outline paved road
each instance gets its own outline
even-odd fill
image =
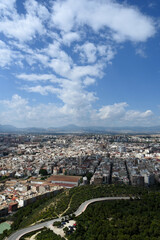
[[[88,205],[92,203],[102,201],[117,200],[128,200],[131,198],[129,197],[102,197],[104,198],[99,198],[91,199],[82,203],[79,207],[74,214],[77,216],[78,216],[85,211]]]
[[[56,221],[61,221],[62,217],[56,219],[48,221],[25,228],[18,231],[14,233],[9,237],[8,236],[8,240],[19,240],[24,234],[37,230],[44,228],[42,227],[47,227],[52,224]],[[85,211],[88,205],[95,202],[103,201],[120,200],[128,200],[131,198],[129,197],[102,197],[104,198],[99,198],[91,199],[82,203],[76,211],[74,212],[75,216],[78,216]]]
[[[58,218],[53,220],[52,220],[38,224],[37,224],[33,226],[28,227],[20,230],[14,233],[9,237],[8,236],[8,240],[19,240],[21,236],[22,237],[24,234],[41,229],[45,227],[50,227],[48,226],[52,224],[56,221],[61,221],[62,218]]]

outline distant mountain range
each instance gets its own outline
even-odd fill
[[[97,127],[82,127],[74,125],[71,124],[66,126],[60,127],[39,128],[34,127],[28,128],[18,128],[14,126],[10,125],[0,125],[0,133],[52,133],[77,133],[81,134],[82,133],[129,133],[127,134],[144,133],[148,134],[155,133],[160,133],[160,126],[146,127]]]

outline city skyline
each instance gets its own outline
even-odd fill
[[[144,4],[138,1],[88,0],[75,1],[71,0],[40,1],[32,0],[2,0],[0,4],[0,117],[0,124],[4,125],[9,124],[19,127],[55,127],[73,124],[80,126],[149,126],[160,125],[159,80],[159,62],[160,58],[159,31],[160,24],[158,11],[160,3],[147,0]]]

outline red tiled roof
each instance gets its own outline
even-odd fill
[[[69,182],[76,182],[77,183],[81,177],[79,176],[72,176],[58,175],[52,175],[51,177],[46,180],[51,181],[61,181],[66,182],[64,181]]]

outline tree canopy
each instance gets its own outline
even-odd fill
[[[39,173],[41,176],[45,176],[49,174],[48,173],[46,169],[40,169]]]

